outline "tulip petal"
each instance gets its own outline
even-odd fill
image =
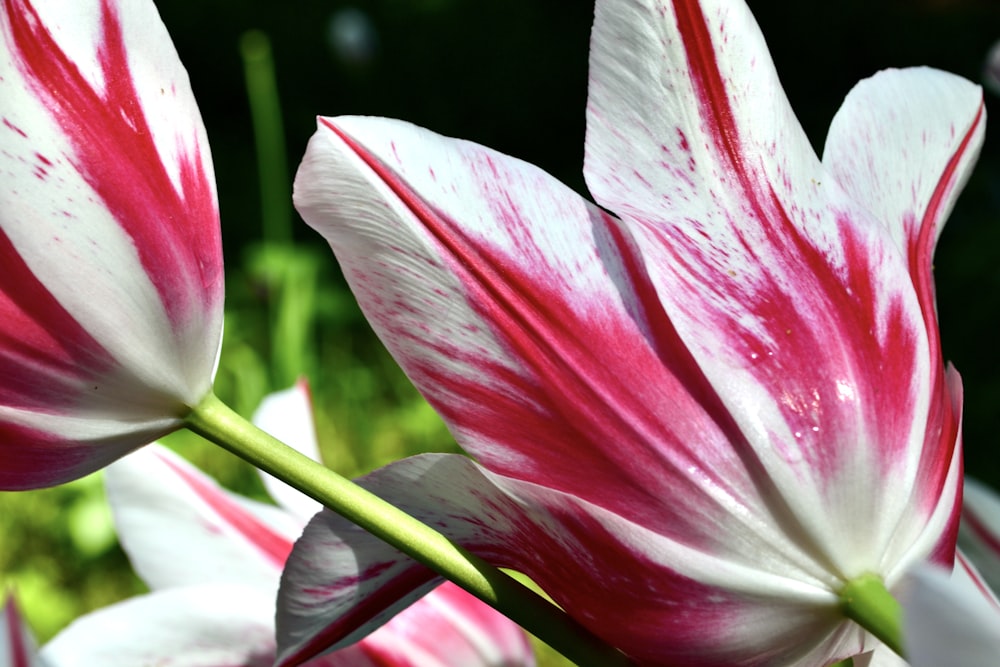
[[[849,578],[879,568],[913,546],[912,535],[897,534],[898,527],[918,527],[940,504],[953,508],[957,425],[936,350],[936,333],[926,323],[909,274],[909,261],[865,202],[853,201],[814,154],[784,95],[760,32],[743,1],[642,0],[626,6],[599,2],[592,41],[585,175],[595,199],[629,224],[670,327],[657,333],[664,339],[680,338],[703,377],[700,383],[708,415],[727,413],[728,447],[703,449],[698,470],[729,466],[728,490],[737,501],[748,486],[766,497],[767,509],[804,546]],[[977,103],[956,106],[936,131],[969,135],[968,150],[978,141]],[[936,177],[947,170],[951,154],[938,161]],[[934,543],[913,549],[927,553]]]
[[[741,655],[765,656],[775,661],[810,658],[818,663],[845,657],[863,650],[862,634],[839,618],[836,597],[820,583],[806,584],[799,573],[773,575],[750,570],[742,564],[696,552],[572,496],[486,472],[464,456],[424,455],[393,463],[360,480],[362,485],[497,565],[525,572],[590,630],[645,664],[678,664],[697,656],[707,664],[740,664]],[[292,665],[332,646],[347,645],[368,634],[439,580],[432,572],[327,510],[316,516],[296,544],[282,577],[277,620],[280,665]]]
[[[170,589],[132,598],[91,613],[78,619],[42,648],[41,656],[52,664],[61,667],[135,667],[140,664],[161,667],[270,667],[274,653],[272,602],[269,596],[254,588],[234,585],[202,585],[195,587]]]
[[[906,661],[884,645],[880,645],[874,650],[858,656],[853,656],[853,665],[850,667],[911,667]]]
[[[4,667],[45,667],[46,663],[38,656],[35,640],[25,624],[14,596],[8,594],[0,611],[0,664]]]
[[[944,371],[934,298],[932,258],[936,242],[978,156],[985,129],[985,111],[981,88],[958,76],[928,68],[883,71],[855,85],[832,122],[824,150],[824,166],[847,194],[866,208],[889,233],[901,256],[905,257],[913,288],[916,292],[927,333],[932,392],[924,452],[947,451],[961,420],[956,407],[955,382],[943,377]],[[946,479],[947,456],[923,456],[917,478],[942,482]],[[915,501],[926,506],[940,495],[931,484],[929,493],[915,495]],[[944,551],[950,555],[956,527],[953,516],[946,534]],[[942,424],[941,434],[932,426]]]
[[[912,281],[920,296],[930,328],[934,323],[932,278],[930,270],[934,246],[978,156],[985,130],[985,110],[981,88],[960,77],[928,68],[883,71],[857,84],[833,119],[824,148],[823,163],[836,182],[890,232],[900,253],[908,258]]]
[[[0,252],[5,270],[0,278],[0,373],[8,380],[0,390],[0,435],[7,464],[0,474],[1,488],[26,488],[57,483],[83,474],[177,426],[187,407],[201,399],[210,387],[221,334],[223,286],[217,205],[207,138],[185,72],[152,3],[4,0],[0,22]],[[100,452],[82,452],[80,446],[99,441],[107,447]]]
[[[983,483],[966,476],[964,481],[962,514],[958,540],[960,547],[966,556],[982,574],[991,587],[996,590],[1000,585],[1000,498],[995,491]]]
[[[328,239],[370,321],[412,379],[446,419],[461,444],[494,470],[586,496],[603,486],[608,504],[650,514],[650,520],[669,523],[649,501],[672,480],[661,479],[656,451],[647,444],[662,435],[652,405],[676,402],[670,391],[683,392],[660,366],[643,336],[643,305],[630,293],[623,252],[629,252],[615,221],[534,167],[470,143],[446,139],[402,122],[364,118],[321,119],[296,180],[296,205],[306,220]],[[565,441],[576,443],[571,458],[562,453]],[[616,344],[596,346],[591,342],[608,337]],[[651,393],[650,397],[633,398],[637,390]]]
[[[745,482],[743,463],[729,453],[737,431],[666,321],[627,229],[534,167],[474,144],[444,138],[404,123],[370,118],[321,119],[296,179],[296,204],[304,219],[326,236],[371,323],[409,375],[447,421],[461,444],[493,471],[579,496],[649,527],[712,551],[719,547],[719,515],[731,517],[738,561],[759,553],[781,553],[776,571],[785,572],[789,560],[808,568],[810,559],[800,554],[795,525],[775,532],[756,486]],[[809,577],[823,576],[815,566]]]
[[[904,606],[904,633],[905,651],[911,667],[981,667],[995,663],[1000,651],[1000,603],[979,576],[974,567],[959,554],[952,574],[938,567],[925,565],[910,572],[901,600]]]
[[[505,617],[452,583],[446,582],[389,621],[377,632],[370,635],[358,646],[376,664],[397,667],[466,667],[477,665],[498,667],[513,666],[531,667],[534,663],[533,649],[525,633]]]
[[[105,482],[120,540],[136,572],[153,589],[220,583],[241,584],[261,590],[276,590],[279,574],[294,541],[301,531],[302,524],[299,519],[274,506],[262,504],[225,491],[213,480],[166,448],[154,444],[137,451],[112,464],[105,472]]]
[[[321,461],[312,412],[312,403],[308,382],[300,380],[291,388],[270,394],[265,397],[253,415],[253,424],[317,462]],[[270,496],[282,507],[300,519],[303,525],[314,515],[322,509],[322,505],[291,486],[266,473],[259,471],[262,481]]]

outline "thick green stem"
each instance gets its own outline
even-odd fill
[[[898,602],[886,588],[881,578],[873,574],[860,576],[848,582],[840,592],[841,607],[845,615],[856,622],[884,643],[903,658],[902,635],[902,611]]]
[[[414,558],[483,600],[581,666],[623,666],[632,664],[623,654],[596,638],[557,607],[533,591],[392,505],[265,433],[237,414],[210,393],[187,417],[188,428],[305,493],[325,506]]]

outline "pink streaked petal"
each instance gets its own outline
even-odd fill
[[[8,380],[0,404],[18,412],[17,425],[44,431],[49,414],[95,419],[131,432],[162,435],[164,417],[176,418],[209,389],[221,334],[223,285],[217,206],[207,141],[185,72],[151,2],[130,3],[4,0],[0,28],[0,258],[9,269],[0,276],[1,343],[0,370]],[[50,481],[65,481],[66,475],[56,469]],[[31,439],[15,446],[30,449]]]
[[[395,667],[518,667],[530,667],[535,664],[534,655],[527,635],[505,617],[452,583],[445,582],[386,623],[380,630],[367,637],[357,645],[377,664],[391,665]]]
[[[953,564],[962,508],[964,465],[963,466],[962,425],[964,398],[964,388],[958,371],[950,363],[946,366],[943,387],[937,394],[941,400],[937,404],[937,413],[942,416],[940,432],[935,434],[930,427],[933,422],[933,413],[925,440],[925,452],[939,451],[939,458],[924,455],[918,475],[919,482],[912,491],[914,504],[926,504],[935,494],[941,499],[923,526],[911,524],[911,528],[924,531],[916,541],[908,556],[911,558],[922,551],[922,545],[932,543],[933,547],[927,558],[938,565],[950,568]],[[950,461],[945,457],[950,454]]]
[[[990,487],[974,479],[966,477],[964,481],[963,501],[958,541],[961,549],[994,589],[1000,588],[1000,496]]]
[[[42,648],[41,656],[57,667],[135,667],[139,665],[154,665],[162,667],[268,667],[273,663],[274,647],[272,611],[274,601],[258,588],[219,584],[164,590],[133,598],[86,615],[78,619]]]
[[[928,327],[934,326],[932,277],[930,271],[933,248],[979,154],[985,129],[985,111],[981,88],[960,77],[928,67],[882,71],[854,86],[832,122],[824,149],[823,164],[837,183],[891,233],[900,253],[909,258],[911,277],[927,313]]]
[[[0,449],[3,453],[4,464],[0,469],[0,488],[7,490],[23,490],[52,486],[82,477],[109,464],[134,449],[138,443],[145,443],[180,426],[181,419],[150,419],[144,422],[135,423],[123,422],[118,415],[98,420],[89,415],[79,416],[67,416],[17,410],[0,406]],[[74,440],[67,440],[67,434],[72,434]]]
[[[900,599],[904,607],[904,638],[905,652],[911,667],[981,667],[994,664],[1000,652],[1000,603],[969,561],[959,552],[953,572],[928,564],[922,565],[909,572]]]
[[[6,464],[0,470],[0,488],[15,490],[50,486],[83,476],[107,464],[135,448],[181,426],[177,398],[146,387],[128,371],[120,367],[101,346],[67,312],[29,270],[22,257],[15,252],[8,238],[0,234],[0,262],[6,269],[0,278],[15,287],[0,289],[0,375],[5,379],[0,388],[0,444]]]
[[[222,489],[211,479],[166,448],[153,444],[127,456],[105,470],[105,482],[120,539],[136,572],[153,589],[220,583],[241,584],[273,595],[284,562],[303,525],[297,518],[277,508],[234,495]]]
[[[221,252],[213,172],[207,140],[186,74],[152,3],[114,4],[106,0],[84,2],[5,0],[4,46],[11,61],[3,73],[5,149],[21,205],[5,213],[5,228],[31,262],[45,264],[42,250],[73,242],[67,251],[80,262],[101,254],[76,243],[81,239],[113,240],[126,237],[135,247],[126,253],[120,241],[105,251],[112,260],[137,256],[142,269],[127,264],[130,275],[148,274],[168,319],[181,338],[192,324],[200,332],[203,319],[221,299]],[[54,235],[12,232],[10,221],[20,219],[23,228],[26,214],[42,218]],[[82,301],[79,295],[60,294],[64,301]],[[95,262],[107,274],[118,267]],[[214,341],[202,344],[213,359]],[[65,215],[59,215],[61,194],[65,197]],[[67,222],[66,217],[87,220],[87,224]],[[79,227],[106,227],[101,233]],[[142,301],[125,307],[141,307]]]
[[[222,272],[218,217],[208,144],[186,74],[152,3],[48,2],[33,6],[29,0],[5,0],[3,28],[5,50],[10,61],[2,76],[4,170],[3,231],[58,301],[124,365],[137,356],[136,337],[159,359],[175,359],[174,370],[203,385],[204,366],[214,364],[218,335],[221,326]],[[166,386],[177,391],[193,388]]]
[[[962,417],[963,391],[961,379],[957,371],[949,365],[946,370],[947,391],[943,394],[950,402],[948,408],[959,430],[950,434],[943,430],[942,437],[951,437],[955,445],[947,454],[950,458],[932,462],[925,460],[921,462],[924,469],[917,474],[918,482],[910,491],[915,508],[928,501],[920,495],[932,488],[940,500],[927,515],[920,519],[901,520],[893,532],[894,542],[880,569],[888,586],[895,586],[912,567],[925,560],[945,568],[951,568],[954,561],[956,540],[958,535],[963,481],[963,456],[960,425]],[[939,468],[946,471],[942,479]]]
[[[716,523],[726,516],[749,541],[724,545],[740,560],[749,553],[781,551],[797,568],[812,560],[798,549],[798,527],[784,506],[769,507],[745,461],[733,456],[731,442],[741,436],[663,313],[635,244],[618,222],[529,165],[474,144],[441,137],[402,122],[368,118],[321,119],[296,180],[296,205],[306,220],[328,239],[371,323],[410,376],[448,422],[460,443],[494,471],[577,495],[652,528],[715,552],[728,533]]]
[[[261,429],[316,461],[321,461],[313,417],[312,402],[308,382],[302,379],[289,389],[273,393],[265,397],[253,416],[253,423]],[[263,483],[269,494],[278,504],[301,520],[303,525],[314,515],[322,509],[321,505],[296,489],[266,473],[259,471]]]
[[[784,96],[760,32],[744,3],[727,0],[665,2],[645,0],[623,10],[599,3],[592,41],[590,96],[585,174],[594,197],[629,223],[657,294],[673,328],[662,335],[681,338],[740,431],[731,439],[733,455],[746,462],[748,480],[769,490],[771,508],[787,508],[802,540],[847,577],[877,570],[912,546],[895,531],[924,521],[940,502],[953,507],[953,498],[941,499],[957,440],[957,426],[918,298],[909,276],[909,262],[871,211],[852,199],[827,173],[810,147]]]
[[[862,633],[839,618],[836,595],[822,582],[805,583],[807,575],[789,570],[782,575],[758,570],[675,543],[579,499],[538,486],[487,473],[463,456],[427,455],[396,462],[361,480],[362,484],[497,565],[525,572],[592,631],[644,664],[717,664],[746,665],[802,659],[804,664],[819,664],[859,653],[864,647]],[[278,608],[279,665],[293,665],[333,645],[347,644],[360,639],[410,602],[436,579],[432,573],[330,512],[322,512],[309,525],[293,551],[283,576]]]
[[[0,610],[0,666],[7,667],[45,667],[46,663],[38,656],[36,643],[21,614],[14,596],[8,593]]]
[[[955,442],[959,421],[952,381],[945,378],[939,338],[931,268],[934,249],[945,222],[974,165],[984,137],[985,113],[981,88],[959,77],[929,68],[883,71],[855,86],[833,120],[824,151],[823,164],[846,193],[867,209],[892,237],[899,253],[906,258],[912,285],[918,297],[928,337],[932,392],[925,450],[946,452]],[[941,467],[948,457],[924,456],[919,476],[929,481],[943,479]],[[932,492],[915,501],[925,503],[936,494]]]

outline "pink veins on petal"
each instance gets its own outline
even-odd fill
[[[872,281],[879,277],[872,269],[869,243],[855,236],[854,225],[840,224],[846,275],[838,276],[831,270],[828,258],[799,232],[765,174],[755,174],[755,153],[747,154],[729,102],[727,86],[717,64],[715,48],[699,2],[684,0],[674,3],[692,78],[702,106],[701,120],[708,125],[716,143],[716,153],[729,163],[727,171],[735,176],[739,194],[760,223],[770,246],[777,250],[765,259],[802,263],[802,268],[779,270],[777,275],[814,275],[822,292],[816,295],[811,313],[803,313],[767,272],[761,273],[767,282],[754,288],[757,293],[738,297],[760,321],[768,323],[785,359],[798,357],[802,369],[824,360],[842,360],[852,366],[853,376],[861,379],[876,369],[886,378],[908,378],[914,375],[911,363],[916,357],[917,344],[901,303],[880,304],[875,297],[879,292]],[[906,432],[913,415],[905,414],[911,390],[907,381],[879,385],[846,380],[854,393],[849,405],[820,395],[832,391],[828,386],[802,387],[787,394],[802,397],[814,393],[815,403],[789,402],[782,406],[788,424],[799,424],[793,432],[804,441],[832,417],[850,419],[853,409],[870,412],[862,421],[883,431],[874,439],[881,444],[885,463],[904,459],[899,453],[910,445],[897,434]],[[838,449],[822,446],[822,433],[814,447],[799,447],[805,455],[819,457],[811,464],[829,470]],[[857,346],[817,358],[814,351],[837,339],[857,341]],[[767,376],[767,368],[754,369],[760,381],[773,386],[773,395],[782,396],[785,378]],[[738,224],[732,226],[747,253],[766,266],[761,250],[741,233]],[[714,270],[709,257],[697,268],[682,256],[675,257],[695,275],[707,275]],[[932,321],[927,323],[935,370],[941,364]],[[749,334],[743,344],[758,356],[767,352],[759,341]],[[940,485],[944,483],[949,456],[941,456],[936,474]],[[738,280],[716,281],[721,291],[743,290]],[[843,407],[844,415],[823,415],[819,411],[819,405]],[[811,372],[808,378],[837,377],[837,361],[829,373]],[[741,328],[723,318],[715,325],[738,332]],[[685,247],[683,237],[664,243],[668,247]],[[842,329],[844,335],[827,337],[824,332]],[[937,394],[944,388],[939,373],[936,384]],[[954,444],[954,429],[947,443]]]
[[[113,360],[100,344],[67,312],[30,270],[4,233],[0,229],[0,264],[4,267],[0,277],[0,313],[5,324],[0,329],[0,346],[5,351],[0,357],[0,375],[5,379],[0,385],[0,404],[16,407],[35,407],[39,404],[57,407],[64,403],[66,390],[79,382],[81,377],[98,376],[113,365]],[[37,381],[39,377],[48,378],[45,382]]]
[[[29,0],[3,0],[19,59],[18,66],[76,149],[68,158],[133,240],[143,266],[158,291],[167,314],[176,325],[186,322],[190,311],[199,305],[190,301],[190,295],[221,295],[221,250],[217,234],[218,213],[210,180],[199,154],[180,156],[179,185],[173,184],[155,144],[130,70],[120,22],[110,0],[102,1],[100,64],[105,84],[103,93],[94,89],[54,40]],[[7,120],[4,124],[24,135]]]
[[[672,327],[642,270],[642,261],[614,218],[593,207],[590,215],[601,241],[622,253],[618,258],[601,257],[603,261],[624,263],[621,270],[636,279],[642,318],[654,329],[651,340],[641,336],[630,323],[602,313],[600,308],[584,314],[566,303],[558,284],[548,285],[522,272],[517,264],[468,237],[459,226],[433,210],[386,166],[331,122],[320,119],[397,194],[452,260],[465,290],[484,292],[483,296],[469,299],[500,338],[532,372],[523,376],[487,358],[464,359],[483,369],[483,376],[502,379],[502,390],[424,362],[420,369],[430,384],[468,400],[460,406],[428,396],[444,418],[489,440],[516,442],[518,450],[531,452],[532,470],[524,470],[522,461],[476,452],[493,470],[518,479],[527,479],[585,497],[620,514],[641,518],[669,533],[679,529],[655,498],[668,477],[683,485],[690,485],[690,466],[700,466],[700,455],[688,446],[697,442],[689,422],[667,424],[657,411],[664,395],[693,412],[707,410],[727,441],[743,438]],[[579,444],[570,462],[546,437],[565,438]],[[595,347],[587,333],[600,329],[615,345]],[[718,487],[733,488],[720,471],[701,469]],[[624,458],[614,447],[592,446],[596,442],[603,445],[629,443],[630,455]],[[511,229],[520,224],[514,209],[503,212]],[[594,494],[617,476],[616,493]],[[660,444],[673,443],[672,460],[665,460]],[[450,349],[442,353],[453,356],[463,352]],[[635,484],[636,478],[648,478],[648,484]]]

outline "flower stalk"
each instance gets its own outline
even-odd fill
[[[845,615],[859,624],[884,643],[897,654],[903,657],[902,626],[902,611],[899,603],[886,588],[881,578],[873,574],[868,574],[849,581],[840,592],[841,610]]]
[[[621,652],[599,640],[556,606],[537,593],[389,503],[276,439],[246,420],[211,393],[185,418],[189,429],[295,488],[445,577],[500,611],[553,648],[580,665],[623,666],[632,664]]]

